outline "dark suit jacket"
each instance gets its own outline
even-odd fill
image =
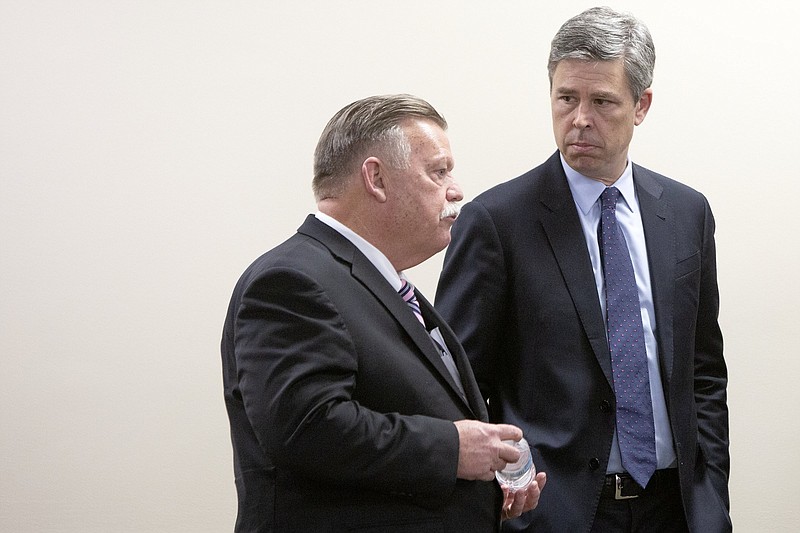
[[[496,483],[456,480],[459,440],[453,421],[467,418],[488,420],[485,406],[466,357],[453,333],[422,295],[417,295],[428,327],[439,326],[460,370],[467,398],[461,396],[427,333],[388,282],[352,243],[310,215],[296,235],[255,261],[238,281],[229,308],[221,344],[226,405],[230,421],[239,504],[236,532],[342,531],[387,532],[497,531],[502,495]]]
[[[470,359],[480,387],[490,402],[490,419],[519,425],[530,443],[537,468],[550,474],[537,509],[504,526],[509,530],[574,532],[589,531],[599,499],[615,426],[615,398],[605,328],[592,268],[576,208],[557,151],[548,161],[520,177],[490,189],[465,206],[454,228],[436,298],[436,307],[455,330]],[[706,199],[694,190],[634,164],[633,177],[641,209],[652,282],[661,373],[678,460],[682,496],[691,530],[706,533],[730,530],[727,484],[729,465],[726,395],[727,375],[719,326],[713,217]]]

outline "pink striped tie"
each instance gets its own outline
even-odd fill
[[[403,278],[401,287],[399,293],[402,298],[411,309],[416,317],[423,326],[425,326],[425,322],[422,316],[419,304],[416,298],[413,285]]]

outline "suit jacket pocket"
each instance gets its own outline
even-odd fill
[[[675,279],[678,280],[695,272],[700,269],[700,254],[699,250],[693,253],[689,256],[677,262],[675,272]]]

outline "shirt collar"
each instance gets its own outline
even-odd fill
[[[402,285],[401,274],[396,271],[386,256],[377,248],[342,223],[327,214],[317,211],[314,216],[320,221],[324,223],[339,233],[357,247],[377,269],[396,291],[399,291]]]
[[[585,216],[596,202],[606,187],[602,182],[584,176],[570,167],[565,160],[562,154],[560,154],[561,162],[568,181],[574,200]],[[633,212],[636,204],[631,162],[629,159],[625,169],[613,186],[619,189],[627,209]]]

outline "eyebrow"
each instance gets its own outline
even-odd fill
[[[553,92],[561,94],[566,94],[578,92],[576,90],[571,88],[565,87],[554,87]]]
[[[608,99],[610,100],[619,98],[615,95],[615,93],[607,91],[599,91],[591,94],[592,98]]]
[[[437,167],[443,164],[448,168],[454,167],[454,158],[443,153],[434,156],[428,159],[428,164],[432,167]]]
[[[590,93],[589,97],[592,99],[618,100],[619,98],[614,92],[601,90],[596,92]],[[558,95],[573,95],[578,93],[579,91],[575,89],[567,87],[556,87],[553,92]]]

